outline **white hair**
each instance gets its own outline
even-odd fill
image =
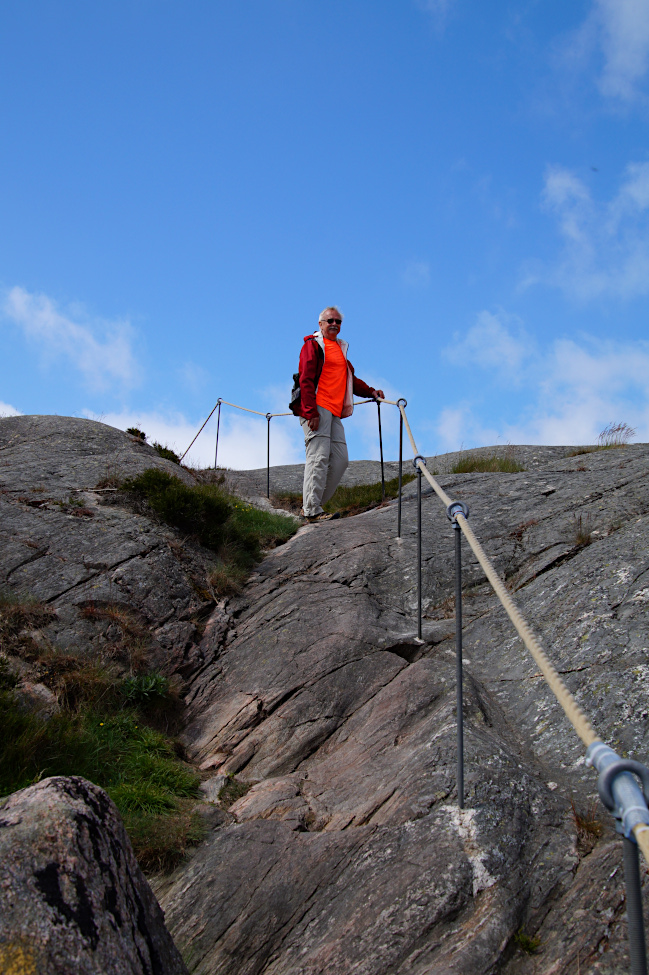
[[[337,306],[327,306],[320,313],[318,321],[321,322],[326,320],[326,313],[329,311],[336,312],[337,316],[342,320],[344,316],[343,314]]]

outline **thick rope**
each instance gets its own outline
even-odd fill
[[[458,512],[455,517],[494,590],[522,640],[529,651],[579,737],[587,747],[600,739],[588,718],[568,689],[507,591],[464,516]],[[646,862],[649,863],[649,825],[637,824],[633,829],[635,839],[643,854]],[[451,504],[451,500],[428,470],[424,462],[420,459],[416,464],[447,508]],[[398,406],[404,421],[414,456],[418,456],[418,450],[402,404],[393,404]]]
[[[511,598],[464,516],[458,512],[456,518],[469,544],[477,558],[494,590],[524,643],[541,671],[578,735],[587,747],[599,738],[592,725],[563,681]],[[416,464],[447,508],[452,502],[428,470],[423,460],[419,460]],[[403,418],[413,451],[416,457],[418,453],[411,429],[406,416],[404,407],[400,405],[399,409]]]
[[[635,838],[644,856],[646,862],[649,863],[649,826],[642,824],[637,824],[633,829]]]
[[[243,407],[225,400],[221,400],[221,403],[225,404],[237,409],[267,418],[269,417],[292,416],[292,413],[272,413],[270,414],[258,411]]]
[[[519,610],[510,596],[463,514],[457,513],[455,517],[478,561],[524,644],[529,651],[579,737],[587,747],[600,739],[588,718],[568,689]],[[371,399],[354,403],[355,406],[373,402],[379,402],[398,407],[402,416],[414,456],[418,456],[417,448],[404,407],[401,403],[385,399],[379,400]],[[450,506],[452,500],[429,472],[424,461],[419,459],[417,466],[445,506]],[[636,841],[649,864],[649,825],[639,824],[633,828]],[[221,399],[220,402],[240,410],[264,417],[289,416],[293,413],[265,414]],[[200,434],[218,406],[218,402],[180,459],[184,458]]]

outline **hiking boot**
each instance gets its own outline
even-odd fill
[[[322,512],[318,514],[313,516],[306,516],[307,522],[312,523],[318,523],[331,520],[334,520],[339,517],[339,512],[332,514]]]

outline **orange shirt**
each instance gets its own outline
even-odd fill
[[[335,416],[341,417],[347,385],[347,362],[338,342],[324,338],[325,352],[325,358],[316,393],[316,404],[328,410]]]

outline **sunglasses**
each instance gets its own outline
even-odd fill
[[[324,320],[328,325],[332,325],[335,324],[339,326],[342,324],[342,319],[336,318],[331,318]]]

